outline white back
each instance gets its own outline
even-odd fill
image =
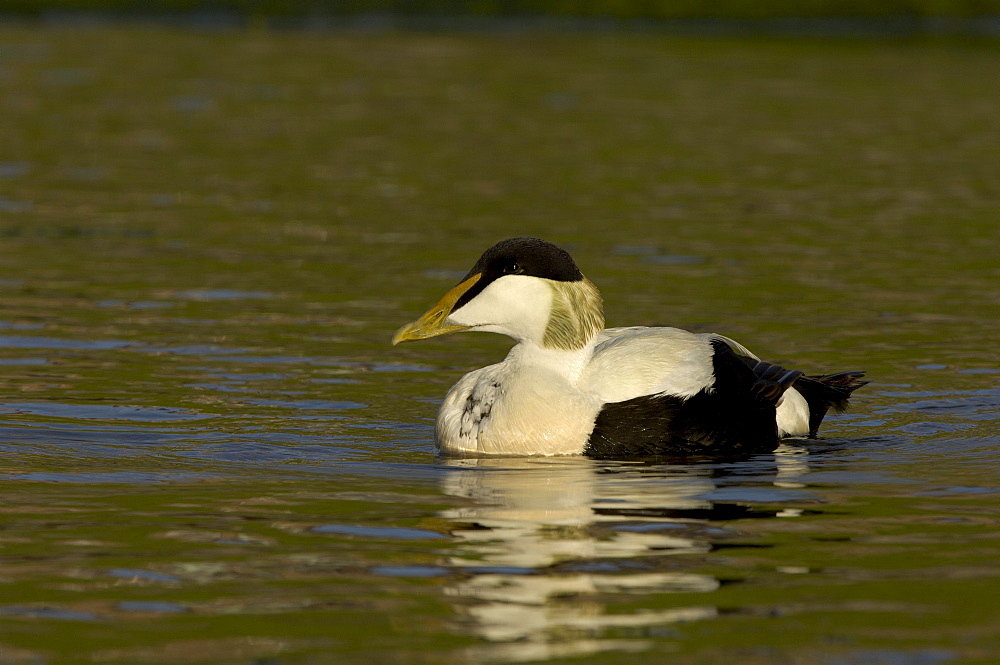
[[[714,384],[711,338],[674,328],[631,327],[607,329],[598,336],[594,354],[580,380],[580,389],[594,392],[605,402],[622,401],[649,394],[669,394],[681,396],[691,396]]]

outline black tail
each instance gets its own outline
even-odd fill
[[[865,373],[861,371],[850,371],[833,374],[813,376],[801,376],[796,379],[793,385],[804,396],[809,408],[809,438],[815,438],[820,425],[828,410],[832,409],[836,412],[843,412],[848,406],[849,399],[853,391],[869,383],[863,379]]]
[[[745,356],[740,357],[753,372],[756,378],[753,390],[757,395],[777,401],[789,387],[795,387],[806,400],[809,410],[809,438],[815,438],[821,423],[828,411],[843,412],[848,406],[849,399],[853,391],[870,382],[863,380],[864,371],[852,371],[826,375],[808,376],[797,370],[788,370],[776,365]]]

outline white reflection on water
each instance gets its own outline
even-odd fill
[[[790,489],[800,489],[807,486],[801,479],[809,472],[808,459],[809,450],[792,442],[784,442],[774,451],[776,468],[776,478],[774,482],[775,487]]]
[[[475,504],[445,511],[442,515],[456,522],[475,522],[476,528],[454,530],[453,535],[467,542],[468,557],[453,557],[449,563],[454,566],[540,568],[579,558],[626,558],[650,554],[706,552],[708,545],[688,539],[660,533],[618,531],[595,538],[589,527],[599,522],[621,522],[620,509],[628,509],[631,520],[642,519],[642,510],[708,508],[711,503],[695,497],[714,488],[711,478],[693,472],[675,476],[643,474],[640,469],[616,468],[613,473],[598,473],[599,466],[590,460],[571,458],[554,460],[531,458],[513,460],[479,459],[454,460],[450,465],[475,471],[449,474],[443,481],[443,490],[449,494],[473,499]]]
[[[678,555],[692,555],[697,563],[712,550],[713,541],[732,533],[717,525],[720,507],[732,511],[734,504],[718,504],[710,500],[726,475],[725,466],[610,464],[577,458],[467,459],[445,461],[450,470],[441,481],[444,493],[470,500],[467,504],[440,513],[453,523],[452,536],[462,544],[445,562],[468,573],[445,590],[455,601],[456,611],[468,620],[471,632],[493,644],[465,655],[480,660],[524,661],[613,650],[647,649],[648,637],[662,637],[666,625],[717,617],[719,611],[711,602],[674,605],[667,598],[657,602],[657,608],[627,613],[609,611],[608,604],[635,594],[712,593],[721,583],[711,575],[681,569],[690,557],[676,565]],[[785,488],[804,488],[800,480],[808,471],[806,450],[790,444],[779,449],[758,472],[773,480],[773,496],[780,497]],[[626,629],[629,639],[613,638]]]

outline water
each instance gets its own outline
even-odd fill
[[[617,662],[889,664],[988,663],[998,659],[1000,392],[997,341],[1000,172],[1000,54],[994,44],[784,40],[762,41],[672,39],[663,36],[231,33],[120,27],[40,29],[7,26],[0,30],[0,489],[0,663],[261,663]],[[611,325],[658,323],[730,334],[769,360],[815,372],[867,369],[872,379],[848,414],[829,418],[820,441],[796,441],[746,460],[693,459],[650,464],[563,459],[448,461],[433,456],[432,421],[438,400],[461,373],[503,357],[505,340],[465,334],[391,349],[390,334],[442,294],[499,237],[538,234],[567,246],[604,294]]]

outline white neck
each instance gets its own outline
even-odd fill
[[[591,359],[596,343],[596,337],[581,348],[572,350],[557,349],[542,346],[532,340],[522,340],[512,348],[507,357],[507,361],[520,366],[533,369],[541,369],[558,375],[566,379],[570,384],[575,384]]]

